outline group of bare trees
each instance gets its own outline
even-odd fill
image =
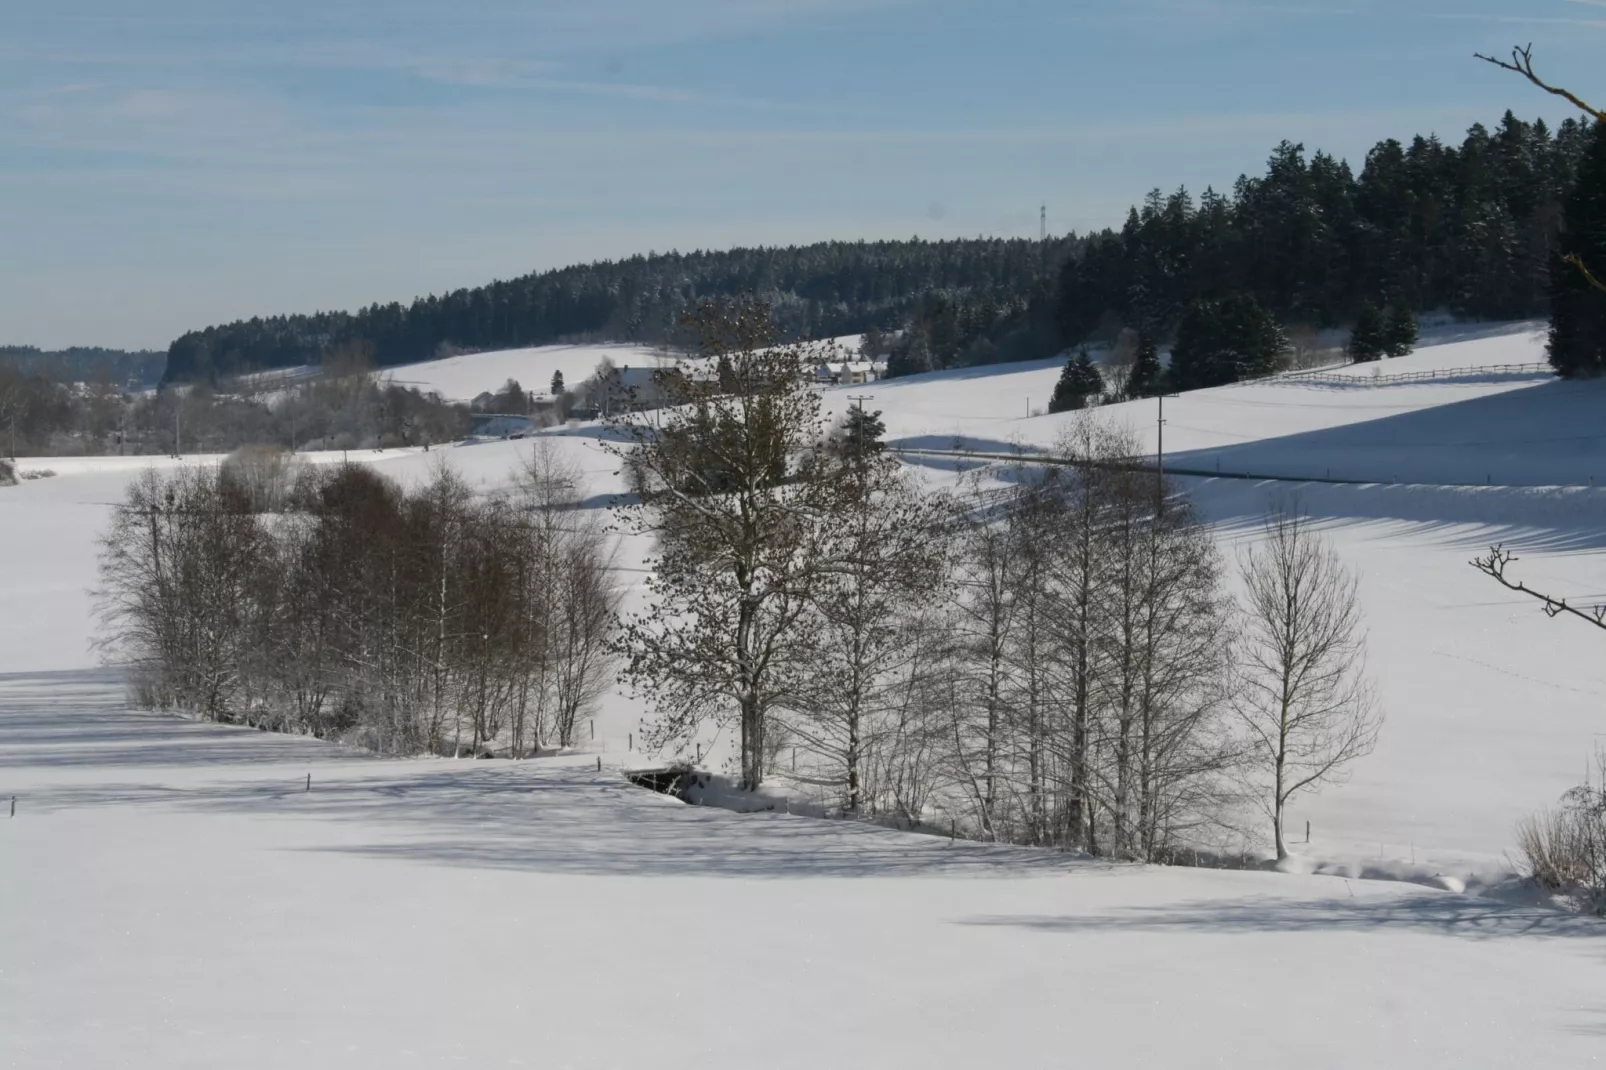
[[[532,753],[542,747],[567,746],[614,672],[608,645],[618,598],[607,537],[594,514],[578,507],[584,494],[577,473],[541,442],[506,492],[480,497],[443,463],[422,486],[408,490],[363,466],[299,467],[268,451],[241,455],[219,466],[148,472],[131,485],[103,540],[100,595],[104,643],[131,666],[143,700],[215,720],[352,740],[388,753]]]
[[[299,450],[385,448],[449,441],[471,433],[473,421],[468,407],[377,377],[365,348],[351,345],[331,353],[317,375],[244,375],[229,381],[130,393],[104,370],[87,381],[76,381],[47,366],[28,370],[0,354],[0,452],[25,456],[116,454],[127,455],[222,453],[250,443],[275,443]]]
[[[1353,580],[1296,508],[1274,513],[1259,547],[1242,558],[1249,598],[1231,599],[1216,542],[1176,489],[1145,466],[1130,435],[1085,419],[1060,444],[1053,464],[982,470],[954,492],[934,492],[862,434],[863,416],[831,432],[802,373],[815,355],[770,335],[762,309],[739,307],[712,313],[702,327],[717,377],[664,376],[670,407],[619,417],[620,452],[638,495],[624,519],[656,540],[647,605],[622,628],[625,677],[658,713],[648,744],[675,751],[713,724],[730,730],[740,749],[740,784],[752,791],[773,775],[819,795],[831,810],[944,828],[987,840],[1062,846],[1131,858],[1164,859],[1182,843],[1198,843],[1262,798],[1283,855],[1282,814],[1290,797],[1334,779],[1374,741],[1379,718],[1366,686]]]
[[[926,539],[946,558],[939,581],[907,605],[908,622],[893,625],[910,650],[900,669],[906,683],[872,757],[871,804],[912,818],[937,804],[952,824],[983,839],[1070,847],[1125,857],[1158,859],[1209,822],[1227,820],[1235,755],[1227,682],[1231,617],[1214,543],[1188,507],[1151,473],[1138,469],[1130,440],[1089,420],[1063,440],[1053,466],[1008,471],[1002,486],[977,481],[944,500]],[[916,755],[919,776],[907,775]]]

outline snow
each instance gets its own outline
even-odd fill
[[[1288,379],[1194,391],[1164,401],[1164,444],[1168,466],[1212,471],[1385,482],[1545,485],[1606,483],[1606,431],[1594,417],[1606,399],[1606,382],[1561,383],[1545,371],[1496,372],[1496,367],[1543,362],[1543,337],[1537,324],[1519,330],[1424,348],[1412,355],[1371,365],[1389,376],[1468,367],[1473,373],[1441,380],[1373,385],[1354,368],[1316,380]],[[1063,361],[942,372],[875,384],[875,407],[883,409],[889,443],[920,449],[1034,453],[1050,447],[1079,414],[1030,417],[1047,403]],[[1149,399],[1102,407],[1098,418],[1132,429],[1145,453],[1157,450],[1158,402]],[[846,389],[829,393],[838,408],[846,408]]]
[[[58,476],[0,489],[0,790],[19,799],[18,817],[0,823],[1,1065],[60,1066],[622,1065],[642,1061],[776,1066],[1147,1065],[1585,1065],[1600,1058],[1600,924],[1452,893],[1506,869],[1513,822],[1579,780],[1603,730],[1600,634],[1501,589],[1465,563],[1496,540],[1517,548],[1521,578],[1582,601],[1606,596],[1606,488],[1599,487],[1601,385],[1489,370],[1544,359],[1534,325],[1474,331],[1383,364],[1384,374],[1470,368],[1475,373],[1411,384],[1272,382],[1194,392],[1165,402],[1167,466],[1212,473],[1183,480],[1229,554],[1250,538],[1272,496],[1295,492],[1358,574],[1370,631],[1370,665],[1387,717],[1379,745],[1346,783],[1300,801],[1288,817],[1301,855],[1285,874],[1149,869],[962,844],[795,816],[695,808],[625,785],[617,770],[644,760],[625,745],[647,710],[623,694],[610,695],[597,715],[595,753],[530,763],[373,760],[322,744],[133,713],[89,647],[96,535],[144,458],[22,460]],[[827,408],[844,412],[849,394],[873,393],[894,442],[925,449],[1041,452],[1081,414],[1027,417],[1051,392],[1060,362],[957,371],[825,392]],[[420,480],[444,457],[484,490],[503,484],[530,442],[498,442],[444,449],[350,455],[402,480]],[[623,487],[594,425],[551,436],[584,469],[598,509]],[[530,389],[551,376],[432,363],[433,388],[471,395],[514,374]],[[1091,417],[1125,423],[1153,450],[1153,400],[1098,409]],[[968,464],[948,457],[910,456],[935,486]],[[618,565],[638,600],[645,544],[624,545]],[[1404,877],[1418,884],[1342,879],[1334,874]],[[586,376],[597,351],[568,346]],[[704,739],[717,764],[729,741]]]
[[[546,346],[467,354],[386,369],[382,374],[396,384],[438,393],[448,400],[470,401],[482,392],[499,390],[509,378],[518,381],[522,388],[539,396],[548,394],[554,372],[562,372],[566,387],[573,388],[592,376],[600,361],[607,358],[617,367],[658,366],[665,358],[661,350],[640,344]]]
[[[1600,928],[1593,922],[1406,885],[1306,876],[1116,866],[775,814],[745,816],[684,805],[638,789],[584,761],[366,760],[317,743],[127,712],[104,672],[0,678],[0,779],[20,809],[0,826],[3,873],[0,1063],[10,1066],[238,1067],[752,1065],[769,1067],[1160,1066],[1584,1066],[1600,1058]]]

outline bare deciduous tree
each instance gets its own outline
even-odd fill
[[[1283,815],[1291,797],[1343,779],[1348,765],[1374,748],[1382,717],[1364,671],[1365,641],[1355,578],[1294,503],[1277,504],[1264,522],[1263,539],[1242,552],[1241,563],[1245,597],[1234,697],[1235,708],[1247,731],[1249,760],[1262,781],[1263,805],[1272,822],[1278,859],[1287,858]]]
[[[838,785],[844,811],[855,814],[874,802],[875,786],[865,784],[906,697],[905,674],[919,652],[918,636],[907,624],[928,608],[946,582],[948,566],[939,534],[946,518],[944,502],[923,493],[901,469],[900,462],[883,454],[849,455],[832,474],[843,489],[840,512],[819,543],[819,573],[812,592],[810,615],[816,619],[807,634],[816,642],[801,670],[790,729]]]

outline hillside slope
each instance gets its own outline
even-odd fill
[[[1295,828],[1312,821],[1313,853],[1362,865],[1404,862],[1472,870],[1502,865],[1515,819],[1576,783],[1603,727],[1599,637],[1585,626],[1546,620],[1534,605],[1497,587],[1467,566],[1467,559],[1499,540],[1518,548],[1523,578],[1575,599],[1601,598],[1606,588],[1606,490],[1590,486],[1598,436],[1587,418],[1606,383],[1563,384],[1529,374],[1477,373],[1444,381],[1395,385],[1263,384],[1197,392],[1167,402],[1166,448],[1172,464],[1285,473],[1285,481],[1190,478],[1185,484],[1218,531],[1226,555],[1255,534],[1261,514],[1275,495],[1297,493],[1360,576],[1371,633],[1371,664],[1389,720],[1376,753],[1356,767],[1354,781],[1301,802],[1289,817]],[[89,666],[95,537],[139,460],[24,461],[60,474],[0,491],[0,510],[28,521],[7,525],[0,557],[0,672]],[[852,394],[873,393],[894,441],[950,450],[954,444],[1040,451],[1081,414],[1026,418],[1016,406],[1028,389],[1045,397],[1058,369],[1043,365],[928,376],[825,391],[827,409],[845,412]],[[401,480],[423,479],[442,457],[484,489],[503,484],[529,444],[498,442],[430,452],[389,451],[364,458]],[[1539,339],[1526,327],[1446,344],[1383,365],[1389,374],[1532,362],[1541,356]],[[554,437],[585,471],[593,508],[606,508],[619,490],[618,465],[594,427],[579,426]],[[619,756],[650,709],[616,692],[598,715],[598,741]],[[1100,409],[1090,418],[1125,421],[1152,442],[1155,402],[1142,401]],[[639,600],[645,542],[623,547],[619,574]],[[949,458],[913,458],[936,486],[954,479]],[[1351,485],[1299,482],[1330,471],[1334,479],[1384,480]],[[710,730],[704,742],[716,762],[729,742]]]

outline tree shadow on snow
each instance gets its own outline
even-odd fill
[[[0,768],[61,767],[106,767],[246,765],[286,761],[357,760],[367,755],[311,738],[261,732],[251,728],[205,723],[171,714],[130,709],[121,667],[42,673],[0,674]]]
[[[1047,933],[1092,933],[1112,931],[1164,933],[1181,932],[1225,934],[1334,932],[1349,933],[1420,931],[1473,939],[1513,937],[1582,938],[1606,941],[1606,921],[1541,909],[1519,907],[1445,893],[1430,892],[1396,897],[1336,897],[1306,900],[1248,899],[1236,901],[1209,900],[1156,907],[1134,907],[1112,914],[1047,916],[1043,915],[984,916],[962,919],[958,925],[1020,928]]]
[[[1606,398],[1606,383],[1551,380],[1529,387],[1322,429],[1225,446],[1168,453],[1168,465],[1203,473],[1217,470],[1280,478],[1336,479],[1385,483],[1534,486],[1606,484],[1606,434],[1597,417]],[[1264,407],[1330,406],[1321,397],[1324,390],[1375,390],[1379,387],[1285,384],[1274,401],[1203,392],[1185,396],[1242,413],[1247,420]]]

